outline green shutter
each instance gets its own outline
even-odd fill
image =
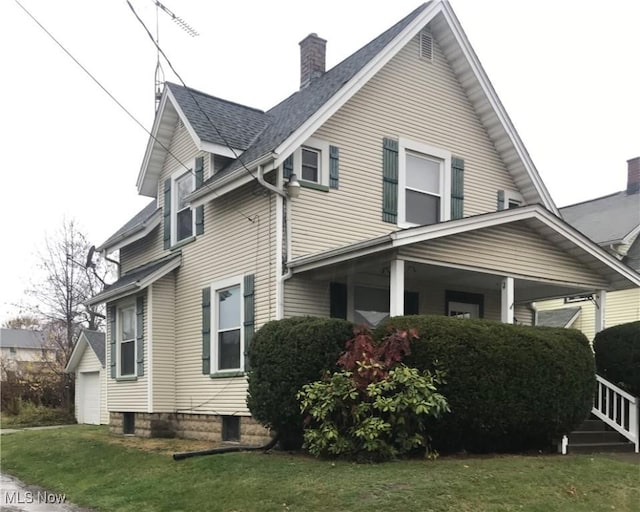
[[[464,215],[464,160],[459,158],[453,157],[451,164],[451,219],[461,219]]]
[[[290,178],[293,173],[293,155],[292,153],[283,163],[283,177],[287,179]]]
[[[244,347],[245,371],[249,371],[249,360],[250,348],[255,329],[255,277],[253,273],[244,277],[243,293],[244,295]]]
[[[200,188],[204,181],[204,158],[202,156],[195,158],[195,185],[196,189]],[[195,227],[196,235],[200,235],[204,233],[204,205],[200,205],[202,206],[197,207],[195,211],[196,218],[195,219]]]
[[[395,224],[397,223],[398,203],[398,141],[384,137],[383,144],[383,192],[382,217],[383,221]]]
[[[204,288],[202,291],[202,373],[207,375],[211,373],[210,359],[211,337],[211,288]]]
[[[136,352],[137,376],[140,377],[144,375],[144,297],[139,295],[136,299]]]
[[[419,315],[419,293],[417,292],[405,291],[404,296],[404,315]]]
[[[330,146],[330,169],[329,184],[330,188],[337,189],[339,188],[339,148],[335,146]]]
[[[164,249],[169,249],[171,245],[171,178],[165,180],[164,185],[164,195],[163,218],[163,229],[164,245]]]
[[[116,372],[116,329],[116,307],[110,307],[108,311],[109,321],[110,352],[110,378],[115,379],[117,375]]]
[[[342,283],[334,282],[330,282],[330,318],[336,318],[347,319],[347,285]]]
[[[497,209],[498,211],[506,209],[505,208],[505,202],[504,191],[500,189],[497,193]]]

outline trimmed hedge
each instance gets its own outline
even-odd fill
[[[440,316],[407,316],[390,319],[386,324],[399,329],[416,329],[420,338],[412,343],[412,352],[404,362],[421,370],[432,370],[437,366],[445,371],[445,384],[438,389],[448,400],[452,412],[429,425],[433,448],[447,452],[466,450],[476,452],[522,451],[549,448],[553,439],[572,430],[589,415],[595,384],[595,372],[593,355],[586,337],[578,330],[510,325],[484,320],[463,320]],[[384,334],[384,329],[378,329],[376,336],[379,340]]]
[[[640,396],[640,321],[636,321],[611,327],[597,333],[594,339],[595,361],[598,372],[601,376],[622,388],[635,396]]]
[[[325,371],[335,371],[337,359],[344,350],[345,342],[353,337],[353,325],[345,320],[309,317],[295,317],[267,323],[257,331],[253,339],[249,353],[250,366],[247,404],[254,418],[268,428],[278,433],[281,446],[285,449],[300,449],[303,441],[303,419],[296,395],[303,385],[320,379]]]

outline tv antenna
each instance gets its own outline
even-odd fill
[[[156,7],[156,33],[157,61],[155,71],[155,106],[157,112],[162,94],[162,88],[165,81],[165,75],[160,61],[159,38],[159,26],[160,10],[170,16],[173,22],[177,24],[182,29],[191,37],[196,37],[200,34],[182,18],[175,14],[158,0],[152,0]]]

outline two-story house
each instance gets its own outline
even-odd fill
[[[640,273],[640,156],[627,160],[627,186],[625,190],[561,208],[560,212],[563,219],[579,231],[594,241],[608,252],[634,270]],[[582,330],[590,340],[595,336],[594,321],[598,306],[592,295],[587,293],[574,295],[551,301],[547,301],[537,304],[539,324],[572,327]],[[640,286],[611,293],[607,296],[605,327],[640,320]]]
[[[424,4],[333,68],[325,70],[325,41],[313,33],[301,41],[301,88],[266,113],[167,82],[137,180],[139,193],[154,200],[98,248],[107,255],[119,250],[120,278],[91,301],[107,303],[108,408],[112,431],[145,435],[170,428],[180,436],[258,442],[267,433],[252,421],[246,406],[246,355],[254,331],[267,321],[297,315],[333,316],[373,326],[390,314],[439,314],[531,323],[531,301],[588,292],[603,299],[607,292],[640,285],[639,276],[560,218],[557,209],[447,1],[435,0]]]

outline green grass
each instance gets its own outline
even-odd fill
[[[140,440],[122,442],[108,435],[104,427],[77,426],[55,430],[22,432],[2,436],[2,469],[29,483],[43,486],[52,492],[65,493],[70,501],[104,511],[301,511],[369,511],[373,509],[473,512],[490,511],[627,511],[640,510],[640,466],[605,456],[516,456],[454,458],[441,458],[434,461],[404,461],[375,465],[366,465],[318,460],[306,456],[281,453],[239,453],[201,457],[175,462],[167,452],[151,452],[138,449],[146,444]]]

